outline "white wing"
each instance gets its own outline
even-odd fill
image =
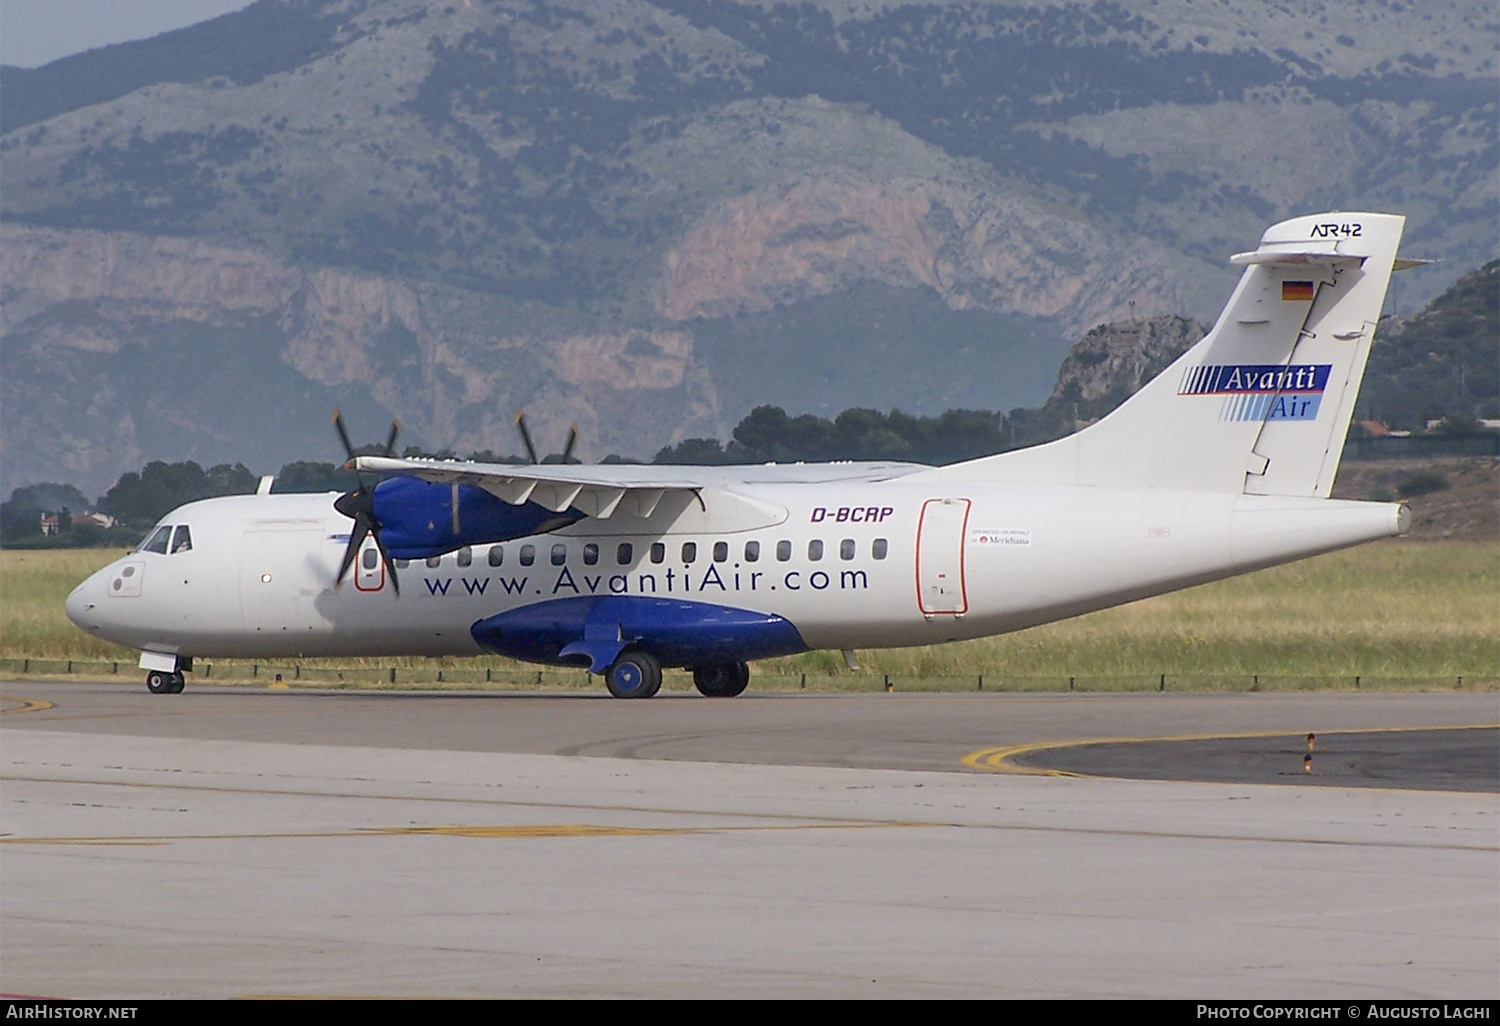
[[[859,463],[771,464],[721,467],[612,464],[494,464],[459,461],[360,456],[356,461],[356,469],[374,473],[407,475],[434,482],[474,485],[515,506],[530,501],[558,513],[573,508],[600,520],[622,513],[648,519],[665,496],[690,494],[706,506],[716,493],[732,493],[757,484],[798,483],[828,483],[888,480],[929,468],[909,463]]]

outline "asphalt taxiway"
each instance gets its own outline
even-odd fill
[[[672,695],[634,704],[579,694],[306,693],[192,686],[181,696],[151,696],[133,685],[23,681],[0,687],[0,991],[75,997],[310,995],[511,996],[939,996],[1500,998],[1500,697],[1494,694],[1018,695],[754,695],[719,701]]]

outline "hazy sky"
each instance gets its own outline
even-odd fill
[[[0,63],[33,68],[71,54],[118,42],[146,38],[248,6],[251,0],[0,0]]]

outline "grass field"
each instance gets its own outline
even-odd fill
[[[756,664],[757,681],[808,679],[813,687],[866,686],[888,674],[906,686],[928,682],[1018,679],[1050,680],[1063,688],[1070,677],[1096,688],[1134,681],[1142,687],[1166,674],[1176,686],[1250,686],[1256,677],[1352,685],[1354,677],[1451,681],[1459,677],[1482,685],[1500,680],[1500,542],[1416,542],[1399,540],[1373,544],[1005,636],[945,646],[860,652],[861,674],[849,675],[837,653],[815,653]],[[105,550],[0,551],[0,658],[121,662],[133,668],[137,653],[93,639],[72,626],[63,615],[62,600],[75,584],[119,553]],[[406,680],[432,680],[440,669],[448,681],[532,680],[536,668],[490,658],[475,660],[304,661],[305,679],[326,679],[343,669],[347,678],[389,681],[381,668],[400,667]],[[563,672],[546,679],[582,684],[585,675]],[[225,666],[215,676],[247,676],[250,668]]]

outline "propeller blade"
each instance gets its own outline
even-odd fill
[[[336,408],[333,417],[333,422],[346,454],[348,461],[352,462],[356,458],[355,450],[342,418],[340,410]]]
[[[349,544],[346,547],[335,582],[335,588],[339,588],[358,556],[359,551],[369,531],[369,526],[364,516],[357,516],[351,529]]]
[[[579,432],[578,425],[575,423],[571,426],[569,434],[562,456],[562,464],[568,464],[573,462],[572,453],[578,438]]]
[[[459,483],[455,480],[451,485],[451,502],[452,530],[455,538],[460,537],[460,512],[459,508],[460,502]]]
[[[375,489],[378,483],[367,483],[365,476],[356,472],[359,483],[355,490],[339,496],[334,502],[335,511],[352,520],[349,542],[345,549],[335,580],[335,589],[340,586],[358,558],[366,538],[373,538],[384,566],[391,579],[393,591],[399,597],[399,585],[394,564],[380,536],[381,526],[376,516],[375,505]],[[335,409],[333,418],[335,427],[349,461],[346,465],[353,468],[357,455],[340,411]],[[391,429],[384,447],[384,454],[392,457],[399,430],[399,421],[393,418]]]
[[[533,465],[540,463],[534,444],[526,423],[523,410],[516,413],[516,423],[529,459]]]
[[[396,572],[395,565],[381,539],[378,532],[372,532],[376,546],[379,551],[384,566],[390,578],[394,594],[399,598],[399,582]]]

